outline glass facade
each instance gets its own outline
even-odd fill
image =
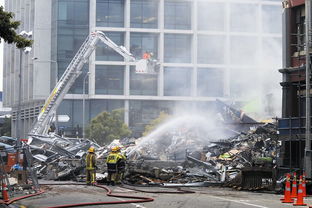
[[[124,60],[123,56],[122,56],[114,50],[106,45],[104,43],[100,41],[97,45],[96,50],[96,60],[99,61],[122,61]],[[122,32],[105,32],[105,33],[112,41],[118,45],[124,45],[124,33]]]
[[[118,66],[102,65],[98,65],[96,66],[95,79],[95,92],[96,94],[117,95],[123,95],[124,93],[124,66]]]
[[[158,51],[158,36],[157,34],[149,33],[131,33],[130,36],[130,51],[135,57],[139,59],[142,58],[144,53],[146,52],[153,53],[153,57],[157,59]]]
[[[105,112],[110,112],[117,109],[124,109],[124,102],[121,100],[90,100],[90,108],[88,109],[90,113],[90,117],[88,117],[89,119],[90,120],[95,117],[102,112],[107,111]]]
[[[70,62],[87,36],[89,32],[89,0],[59,0],[58,4],[57,27],[57,51],[58,73],[58,78],[60,78]],[[69,93],[82,93],[82,74],[80,76],[70,90]],[[85,64],[84,72],[88,70],[88,66]]]
[[[241,4],[231,4],[230,9],[230,28],[231,32],[257,32],[259,15],[258,14],[258,8],[256,4],[247,4],[243,3]]]
[[[124,0],[96,0],[96,26],[101,27],[123,27],[124,25]]]
[[[167,96],[190,96],[191,90],[191,80],[192,72],[191,68],[181,67],[182,68],[169,67],[165,67],[164,72],[164,95]]]
[[[258,43],[258,39],[257,37],[249,36],[243,36],[245,37],[239,36],[233,36],[232,38],[231,36],[230,52],[231,56],[230,57],[231,64],[238,65],[251,65],[255,66],[258,60],[259,50],[255,50],[255,46],[256,47]]]
[[[136,28],[157,28],[158,26],[158,0],[131,0],[130,5],[131,3],[130,10],[131,11],[130,18],[130,23],[131,27]]]
[[[268,63],[278,65],[281,43],[281,20],[279,0],[270,0],[254,3],[250,1],[230,2],[218,1],[164,0],[164,6],[160,0],[96,0],[96,5],[91,5],[97,9],[89,14],[89,0],[59,0],[57,12],[57,44],[58,77],[59,78],[90,31],[89,16],[96,20],[92,25],[97,29],[102,29],[109,38],[118,45],[124,46],[139,60],[145,52],[152,52],[155,58],[161,60],[160,73],[154,74],[137,74],[133,63],[128,62],[119,54],[101,42],[97,44],[94,60],[84,66],[83,73],[76,81],[70,92],[82,94],[82,80],[91,65],[90,83],[86,83],[86,92],[90,89],[86,109],[88,121],[101,112],[125,107],[125,120],[133,131],[133,135],[140,136],[146,124],[158,116],[161,111],[172,113],[180,109],[205,109],[212,105],[211,97],[237,97],[252,92],[251,85],[261,85],[258,71],[260,66],[265,65],[263,60]],[[71,119],[69,123],[64,124],[67,128],[77,129],[77,125],[81,126],[82,115],[79,111],[83,102],[73,95],[69,95],[74,97],[63,102],[60,108],[60,113],[70,115]],[[196,5],[197,14],[191,13]],[[145,100],[147,96],[151,96],[151,100]],[[163,14],[163,18],[158,17]]]
[[[65,135],[77,136],[81,137],[82,135],[83,116],[82,113],[83,101],[79,100],[67,99],[68,100],[63,100],[58,109],[58,115],[68,115],[71,119],[67,122],[58,122],[58,126],[61,131],[65,133]],[[85,121],[87,125],[91,119],[95,117],[100,113],[105,111],[110,112],[116,109],[124,109],[124,102],[121,100],[93,100],[85,99]]]
[[[280,6],[264,5],[262,7],[262,31],[266,33],[281,33],[282,29],[282,23],[281,25],[282,19],[282,12],[280,8]]]
[[[217,97],[221,97],[223,96],[224,84],[223,78],[224,76],[223,69],[200,68],[199,68],[197,74],[197,95],[200,96]]]
[[[145,125],[146,125],[152,120],[158,117],[161,111],[162,112],[168,113],[172,112],[172,110],[174,102],[168,101],[148,101],[146,100],[138,101],[133,100],[129,102],[129,126],[134,133],[134,136],[138,137],[141,136],[141,132],[144,132]]]
[[[190,1],[184,1],[166,0],[165,3],[165,7],[164,16],[165,20],[164,25],[165,25],[165,29],[177,29],[190,30],[191,28],[191,15],[192,5]]]
[[[192,37],[191,35],[177,34],[165,34],[164,47],[164,58],[165,62],[180,63],[190,63],[191,61],[191,54],[192,50],[191,43]]]
[[[134,67],[131,67],[130,76],[130,95],[157,95],[157,80],[157,75],[151,74],[153,75],[140,74],[136,73]]]
[[[225,36],[221,35],[200,35],[198,36],[197,59],[198,63],[205,64],[223,64],[225,61]]]
[[[198,2],[198,11],[197,20],[198,28],[199,30],[220,31],[224,31],[225,27],[225,16],[226,18],[225,11],[225,6],[223,3],[205,2]]]

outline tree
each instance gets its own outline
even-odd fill
[[[145,136],[152,132],[152,131],[165,122],[170,118],[172,117],[164,112],[160,112],[160,115],[155,119],[150,122],[151,123],[145,126],[145,131],[143,132],[143,136]]]
[[[11,118],[7,117],[5,117],[3,122],[0,126],[0,136],[11,136]]]
[[[119,139],[130,136],[131,132],[127,126],[122,120],[122,116],[124,111],[121,109],[117,109],[110,112],[112,113],[107,112],[103,112],[99,114],[94,118],[91,121],[90,125],[87,127],[86,132],[87,137],[90,138],[94,139],[97,143],[101,145],[109,143],[115,139]]]
[[[14,14],[11,12],[5,12],[3,6],[0,6],[0,38],[3,38],[5,42],[10,43],[8,44],[15,43],[18,49],[19,48],[23,48],[28,47],[32,45],[32,40],[29,40],[20,35],[17,34],[15,30],[19,27],[20,23],[19,21],[15,21],[13,20]]]

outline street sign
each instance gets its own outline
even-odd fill
[[[71,119],[70,118],[68,115],[58,115],[58,122],[67,122]],[[54,123],[56,120],[54,116],[53,121]]]

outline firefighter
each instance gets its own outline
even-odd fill
[[[116,146],[114,147],[112,147],[111,152],[107,157],[106,161],[107,165],[108,177],[108,183],[112,185],[116,185],[115,184],[120,182],[120,178],[118,169],[121,169],[120,163],[124,158],[120,152],[120,147]],[[119,164],[119,168],[118,166]]]
[[[121,183],[121,181],[123,178],[125,172],[126,164],[126,156],[124,155],[120,152],[120,148],[118,146],[117,152],[119,156],[119,158],[117,162],[117,174],[116,183]]]
[[[90,147],[88,151],[88,153],[86,157],[86,181],[87,185],[94,185],[96,182],[96,162],[95,149],[94,147]]]

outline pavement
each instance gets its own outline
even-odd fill
[[[115,205],[107,205],[85,206],[83,207],[109,207],[140,208],[163,208],[167,207],[174,208],[188,208],[192,207],[199,208],[275,208],[293,207],[292,204],[282,204],[280,201],[281,195],[269,193],[263,193],[239,191],[228,188],[212,187],[192,187],[184,188],[182,189],[194,191],[196,193],[188,194],[149,193],[141,192],[118,186],[107,186],[112,189],[114,194],[119,194],[135,196],[141,196],[154,198],[154,202],[121,204]],[[133,200],[130,198],[119,198],[107,196],[105,190],[94,186],[78,185],[45,185],[40,187],[46,191],[41,195],[21,200],[13,204],[16,207],[23,205],[28,208],[37,208],[52,207],[57,205],[83,203],[88,202],[111,201],[118,201]],[[138,189],[145,191],[175,191],[175,189],[168,189],[153,187],[147,188],[135,187]],[[312,197],[308,198],[304,201],[312,205]]]

